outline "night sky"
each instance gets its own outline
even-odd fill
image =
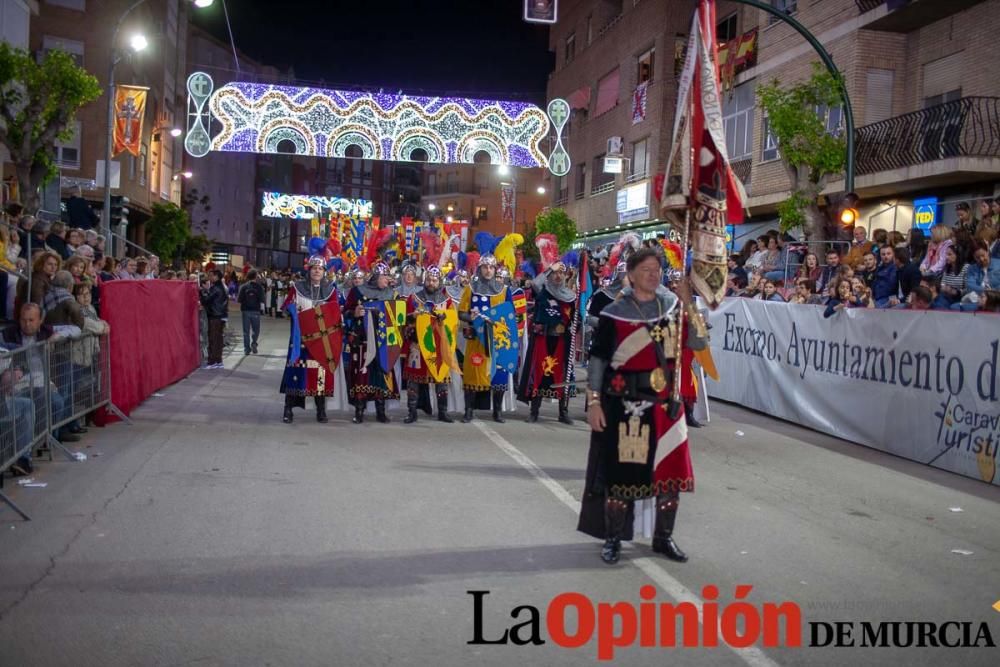
[[[544,26],[522,22],[522,0],[319,0],[312,2],[289,0],[226,0],[237,49],[265,64],[294,68],[296,79],[333,88],[344,87],[404,92],[520,100],[544,104],[547,76],[552,68],[552,57],[548,50],[548,29]],[[195,23],[228,43],[221,0],[216,0],[211,8],[193,11]]]

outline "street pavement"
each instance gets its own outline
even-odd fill
[[[1000,490],[787,424],[731,405],[711,404],[711,424],[690,434],[698,490],[682,496],[675,538],[692,560],[678,565],[651,552],[647,539],[626,546],[621,564],[609,568],[599,560],[600,543],[574,530],[589,442],[581,399],[574,403],[572,428],[555,422],[555,405],[545,405],[540,423],[528,426],[524,406],[505,423],[441,424],[422,415],[417,424],[404,426],[398,409],[391,424],[352,425],[347,413],[331,413],[330,424],[317,424],[312,406],[283,425],[278,388],[287,342],[287,321],[265,318],[259,356],[229,355],[224,370],[200,370],[151,398],[133,414],[134,424],[94,429],[78,447],[89,460],[38,465],[35,476],[46,488],[20,488],[8,481],[3,489],[33,517],[29,523],[0,506],[0,665],[164,665],[572,665],[599,663],[596,638],[575,649],[556,646],[545,622],[549,602],[560,593],[579,592],[594,602],[640,603],[640,587],[653,585],[658,603],[697,601],[706,585],[718,586],[720,610],[732,601],[738,584],[752,585],[748,600],[758,611],[764,603],[794,601],[802,609],[803,647],[672,648],[632,646],[614,651],[615,665],[996,665],[996,648],[910,648],[810,647],[808,622],[957,621],[988,622],[994,642],[1000,641],[1000,613],[990,608],[1000,599]],[[496,641],[506,628],[530,618],[522,604],[539,608],[541,645],[474,645],[474,601],[468,591],[482,591],[482,638]],[[575,612],[568,613],[567,633],[576,630]]]

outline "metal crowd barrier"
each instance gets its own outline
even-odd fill
[[[0,490],[3,484],[3,474],[22,457],[30,457],[35,450],[47,451],[50,462],[53,449],[61,450],[70,460],[81,460],[58,440],[60,431],[94,410],[105,407],[127,424],[132,422],[111,402],[111,380],[108,336],[88,333],[74,336],[62,336],[10,350],[0,348]],[[0,499],[27,521],[29,516],[1,491]]]

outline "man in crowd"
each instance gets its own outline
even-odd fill
[[[9,349],[27,348],[22,365],[8,369],[13,375],[10,379],[17,391],[31,398],[34,405],[36,421],[44,417],[45,409],[46,381],[45,357],[41,346],[33,345],[38,342],[54,340],[56,336],[52,327],[43,324],[41,307],[33,303],[27,303],[22,306],[18,323],[8,326],[2,333],[2,344]],[[53,422],[57,423],[69,416],[69,408],[60,391],[49,391]],[[70,432],[69,427],[63,426],[53,437],[62,442],[79,442],[80,436]],[[50,373],[53,382],[57,375]]]
[[[248,272],[246,282],[240,287],[237,298],[241,311],[245,355],[258,354],[258,342],[260,331],[260,317],[262,306],[264,302],[264,288],[258,280],[258,274],[255,268]]]
[[[209,282],[208,288],[202,291],[201,300],[206,312],[208,324],[208,352],[206,369],[220,369],[224,368],[222,361],[223,337],[225,324],[228,317],[228,295],[222,281],[223,276],[222,271],[215,269],[208,272]]]
[[[834,249],[830,249],[826,255],[826,264],[821,271],[820,276],[817,282],[817,291],[820,293],[825,293],[831,283],[835,281],[840,264],[840,254]]]
[[[909,295],[914,288],[919,286],[922,275],[919,267],[919,263],[911,260],[910,251],[906,248],[896,248],[894,251],[894,260],[897,271],[898,294],[890,298],[889,305],[898,305],[900,301],[907,302]]]
[[[858,268],[862,263],[865,256],[872,253],[872,242],[867,240],[867,229],[859,225],[855,225],[853,232],[853,241],[846,257],[845,263],[853,268]]]
[[[885,246],[880,249],[881,262],[876,270],[871,285],[872,295],[876,308],[885,308],[890,306],[890,300],[897,296],[898,288],[898,280],[894,248]]]
[[[71,227],[83,230],[90,230],[98,225],[99,221],[99,217],[92,209],[87,201],[82,198],[82,190],[79,186],[75,186],[70,197],[66,203],[67,211]]]

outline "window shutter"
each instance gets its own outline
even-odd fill
[[[882,121],[892,117],[894,70],[872,68],[867,70],[866,93],[866,107],[864,123],[868,124]]]
[[[960,83],[962,79],[963,52],[959,51],[948,56],[930,62],[923,65],[923,83],[922,98],[934,97],[961,87]]]

